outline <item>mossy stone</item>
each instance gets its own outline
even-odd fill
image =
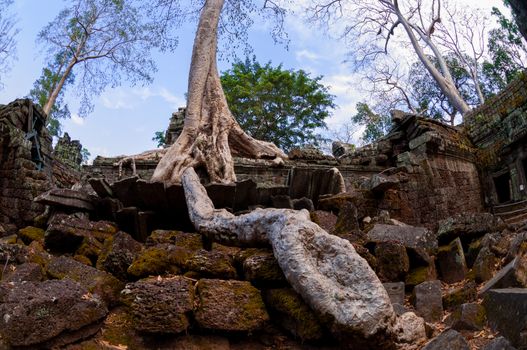
[[[189,253],[183,250],[178,251],[182,254],[177,254],[177,251],[171,251],[171,249],[165,245],[161,245],[146,249],[136,258],[128,268],[127,272],[131,277],[139,278],[156,275],[171,274],[179,274],[181,270],[176,263],[180,260],[186,261]]]
[[[18,236],[25,244],[29,245],[31,242],[36,241],[43,242],[44,240],[45,232],[43,229],[31,226],[30,226],[23,228],[18,231]]]
[[[265,297],[265,302],[273,320],[279,324],[285,329],[297,337],[304,341],[309,341],[318,340],[322,338],[324,334],[324,330],[315,314],[295,291],[289,288],[282,289],[272,289],[268,290],[264,293]]]

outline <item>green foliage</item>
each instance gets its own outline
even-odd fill
[[[359,125],[363,125],[365,128],[364,132],[361,138],[365,143],[371,143],[376,141],[386,134],[389,130],[391,126],[391,117],[387,115],[378,114],[373,111],[368,104],[363,102],[359,102],[356,106],[357,112],[352,118],[352,122]]]
[[[489,32],[488,46],[489,54],[489,59],[483,63],[483,70],[488,82],[487,90],[489,94],[504,89],[506,85],[516,78],[521,71],[525,68],[525,57],[527,50],[516,22],[505,17],[497,8],[493,8],[492,13],[495,16],[500,27],[494,29]]]
[[[166,145],[166,141],[165,132],[161,131],[156,131],[153,138],[152,137],[152,141],[156,141],[157,143],[156,147],[162,147]]]
[[[87,149],[83,147],[81,150],[82,164],[87,164],[88,161],[91,154]]]
[[[33,87],[30,91],[28,97],[41,106],[45,106],[48,101],[50,93],[54,90],[61,77],[60,72],[62,68],[71,57],[71,54],[66,51],[56,55],[54,61],[47,67],[43,69],[40,77],[34,82]],[[62,126],[59,120],[70,118],[71,114],[67,104],[65,104],[63,100],[64,96],[64,90],[61,90],[48,116],[47,123],[47,127],[51,136],[61,136],[62,132]],[[74,82],[75,78],[74,74],[70,74],[66,79],[64,86],[70,85]]]
[[[331,110],[335,108],[334,97],[324,85],[320,83],[322,76],[311,78],[308,73],[301,71],[284,70],[281,65],[272,68],[271,62],[261,66],[253,56],[252,60],[248,58],[243,62],[239,61],[235,63],[232,68],[222,74],[221,80],[228,104],[234,116],[244,130],[254,138],[274,143],[285,151],[289,151],[292,147],[310,144],[318,145],[324,139],[316,132],[316,128],[326,128],[325,119],[331,115]]]

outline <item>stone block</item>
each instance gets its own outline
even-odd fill
[[[429,281],[421,283],[414,288],[412,296],[412,302],[418,315],[422,317],[428,322],[436,322],[441,320],[443,312],[441,282],[437,280],[433,281]]]
[[[385,288],[392,303],[393,304],[395,304],[404,305],[405,297],[405,286],[404,282],[395,282],[391,283],[382,283]]]
[[[373,242],[396,242],[410,248],[423,248],[429,251],[433,251],[437,250],[437,241],[433,233],[429,230],[423,227],[405,226],[400,226],[381,224],[375,224],[373,228],[367,234],[368,239]]]
[[[224,184],[212,183],[205,186],[207,192],[209,197],[212,201],[215,208],[229,208],[232,210],[235,206],[236,184]]]
[[[475,282],[471,281],[464,284],[464,285],[449,289],[444,293],[443,298],[443,305],[446,309],[460,305],[467,302],[471,302],[477,300],[477,286]]]
[[[442,333],[436,337],[424,346],[421,350],[470,350],[469,344],[461,334],[454,330],[450,329]]]
[[[220,331],[241,332],[250,332],[260,329],[269,321],[269,317],[259,291],[248,282],[229,280],[202,279],[198,281],[197,288],[197,296],[198,304],[194,313],[195,319],[197,326],[204,329]]]
[[[293,205],[293,209],[298,210],[306,209],[307,210],[311,212],[313,212],[315,209],[313,202],[311,199],[304,197],[301,198],[292,200]]]
[[[233,260],[227,253],[217,250],[208,251],[202,249],[197,251],[183,263],[183,267],[185,270],[194,272],[193,277],[197,276],[203,278],[210,278],[233,279],[237,278],[237,272],[233,265]]]
[[[461,281],[465,278],[467,268],[461,240],[458,237],[447,246],[443,246],[439,248],[437,256],[437,262],[441,279],[447,283],[453,283]]]
[[[141,209],[147,210],[168,211],[168,204],[166,196],[165,191],[164,183],[160,182],[151,182],[140,179],[135,182],[137,197],[137,201]]]
[[[121,293],[126,304],[129,304],[132,316],[132,324],[133,328],[142,333],[165,334],[181,333],[187,330],[189,323],[187,314],[193,310],[194,300],[194,285],[191,280],[180,276],[166,278],[160,278],[156,277],[144,279],[134,283],[127,284],[125,289]]]
[[[512,347],[510,343],[507,339],[502,336],[501,336],[494,339],[490,342],[482,347],[481,350],[516,350],[516,348]]]
[[[233,210],[235,211],[246,210],[251,206],[257,204],[257,184],[251,179],[236,182],[235,198],[235,202]]]
[[[271,197],[272,206],[275,208],[292,209],[293,209],[293,203],[291,199],[288,195],[277,195]]]
[[[133,261],[140,253],[143,248],[142,244],[133,239],[130,235],[121,231],[105,241],[102,251],[97,261],[97,268],[105,270],[121,280],[125,281],[129,277],[127,270]]]
[[[485,293],[483,305],[485,306],[489,326],[494,330],[499,332],[510,341],[513,346],[522,349],[527,348],[527,288],[507,288],[505,289],[492,289]]]
[[[267,206],[271,206],[272,202],[271,197],[279,195],[288,195],[289,187],[285,186],[263,186],[257,185],[257,196],[258,200],[257,201],[259,205]]]
[[[331,233],[335,227],[337,220],[337,216],[331,212],[327,211],[317,210],[313,212],[311,212],[311,220],[317,224],[327,232]]]
[[[1,277],[2,282],[24,282],[22,281],[36,282],[43,281],[44,277],[43,271],[41,266],[35,263],[25,263],[23,264],[14,266],[14,269],[6,269],[5,273]]]
[[[475,331],[482,330],[486,323],[486,318],[485,309],[482,305],[475,303],[466,303],[460,305],[456,308],[453,311],[445,321],[446,325],[458,331],[464,330]]]
[[[517,279],[516,275],[516,271],[521,260],[517,257],[504,267],[492,278],[486,283],[484,285],[480,291],[480,295],[482,295],[493,289],[507,288],[512,287],[520,287],[520,284]]]
[[[506,227],[502,219],[490,213],[462,213],[446,219],[439,221],[437,236],[440,242],[446,243],[458,237],[475,237],[482,236],[487,233],[499,231]]]
[[[139,178],[137,176],[133,176],[115,182],[111,184],[111,188],[116,198],[117,198],[122,202],[124,207],[130,207],[138,205],[137,200],[137,190],[136,183]]]
[[[74,190],[68,189],[60,189],[56,188],[49,191],[38,196],[34,199],[37,203],[63,208],[70,209],[76,211],[93,211],[94,207],[90,196],[82,192]]]
[[[390,282],[403,281],[408,273],[410,268],[409,259],[406,249],[402,244],[387,242],[378,242],[375,247],[375,254],[377,261],[377,273],[382,281]]]
[[[88,181],[90,185],[98,196],[101,198],[113,197],[113,192],[111,188],[109,183],[103,178],[90,178]]]
[[[281,286],[287,284],[285,277],[272,252],[273,251],[265,251],[259,250],[246,258],[243,263],[243,270],[245,279],[249,281],[254,285],[268,288],[274,286]]]

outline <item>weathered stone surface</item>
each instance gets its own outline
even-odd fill
[[[89,195],[79,191],[68,189],[60,189],[56,188],[51,190],[36,197],[35,201],[42,204],[47,205],[55,206],[63,208],[67,208],[75,210],[93,211],[94,207],[91,199]]]
[[[245,259],[243,263],[243,271],[246,280],[257,286],[267,287],[283,285],[287,283],[285,277],[272,252],[270,251],[259,250]]]
[[[235,204],[236,184],[222,184],[212,183],[205,186],[205,187],[210,198],[214,204],[215,208],[228,208],[233,209]]]
[[[482,330],[486,323],[486,318],[485,309],[482,305],[475,303],[466,303],[457,307],[449,316],[444,322],[453,329],[460,331],[461,330],[468,330],[473,331]]]
[[[31,226],[30,226],[23,228],[18,231],[18,236],[25,244],[29,244],[34,240],[38,241],[43,242],[44,240],[45,231],[43,229]]]
[[[375,247],[375,255],[377,259],[377,273],[382,281],[389,281],[393,282],[400,281],[404,281],[410,267],[409,258],[405,248],[402,244],[387,242],[378,242]]]
[[[268,309],[275,320],[285,329],[297,337],[304,341],[315,340],[320,339],[324,334],[324,330],[315,314],[295,291],[291,289],[271,289],[266,291],[264,299]]]
[[[443,246],[439,248],[437,256],[437,262],[441,279],[447,283],[453,283],[458,282],[464,279],[466,274],[467,268],[461,240],[457,238],[447,246]]]
[[[373,175],[370,181],[370,189],[371,191],[380,193],[384,192],[389,189],[399,188],[399,181],[396,177],[389,176],[382,174],[376,174],[374,175]]]
[[[47,266],[47,273],[51,278],[58,279],[70,279],[79,283],[91,293],[96,294],[110,306],[115,305],[119,299],[119,293],[125,285],[113,276],[103,271],[98,270],[92,267],[65,256],[59,257],[53,257]]]
[[[326,231],[330,233],[334,230],[337,220],[337,216],[331,212],[327,211],[317,210],[313,212],[311,212],[311,220],[317,224]]]
[[[4,341],[13,346],[30,346],[48,341],[55,337],[68,332],[76,331],[99,321],[107,314],[107,310],[103,303],[79,284],[73,281],[66,279],[61,281],[53,280],[36,283],[32,282],[10,283],[0,283],[0,312],[3,316],[2,328],[0,326],[0,333]],[[77,341],[79,337],[71,341]]]
[[[194,314],[196,323],[200,328],[222,331],[254,331],[262,328],[269,318],[259,291],[248,282],[229,280],[230,281],[209,279],[201,279],[197,285],[197,292],[198,304]]]
[[[352,203],[348,202],[344,202],[340,207],[337,218],[337,221],[333,230],[331,233],[336,235],[341,236],[348,233],[360,230],[358,219],[358,211],[356,206]]]
[[[466,283],[461,286],[457,286],[446,291],[443,296],[443,305],[446,309],[463,304],[463,303],[475,301],[477,298],[477,284],[473,281],[469,281],[471,282]]]
[[[498,258],[491,251],[489,247],[483,247],[479,252],[473,265],[473,269],[476,281],[481,283],[489,280],[495,275],[496,271],[496,267],[498,263]]]
[[[516,275],[516,271],[521,260],[517,257],[504,267],[493,277],[487,282],[484,285],[480,291],[480,294],[484,294],[490,290],[495,289],[514,287],[521,287]]]
[[[423,350],[470,350],[469,345],[465,339],[461,334],[454,330],[447,330],[435,338],[423,347]]]
[[[458,237],[473,237],[482,236],[487,233],[501,231],[505,226],[504,222],[498,217],[490,213],[463,213],[440,221],[438,224],[437,238],[442,242],[448,242]]]
[[[139,178],[137,176],[133,176],[115,182],[111,184],[111,188],[114,195],[118,199],[122,202],[124,207],[129,207],[137,205],[137,188],[136,183]]]
[[[489,326],[494,330],[496,330],[510,341],[513,346],[522,349],[527,347],[527,289],[523,288],[508,288],[506,289],[497,289],[489,290],[485,295],[483,304],[486,310]]]
[[[187,315],[193,309],[194,301],[194,285],[191,280],[180,276],[166,278],[152,278],[144,279],[134,283],[127,284],[122,293],[125,303],[129,304],[133,318],[133,328],[140,332],[151,333],[180,333],[185,331],[189,325],[189,321]]]
[[[441,320],[443,311],[441,288],[441,282],[437,280],[433,281],[429,281],[421,283],[414,288],[412,296],[412,301],[415,307],[417,314],[422,317],[428,322],[435,322]]]
[[[111,188],[109,183],[103,178],[90,178],[88,181],[91,186],[98,196],[101,198],[113,197],[113,192]]]
[[[168,207],[164,183],[160,182],[151,182],[140,179],[135,182],[137,194],[137,202],[141,209],[146,210],[167,210]]]
[[[187,248],[191,250],[196,250],[203,249],[202,238],[201,234],[192,233],[188,233],[179,231],[169,230],[154,230],[146,240],[146,246],[153,246],[159,244],[173,244],[179,247]]]
[[[395,304],[404,305],[405,291],[405,286],[404,282],[395,282],[391,283],[382,283],[385,288],[387,292],[392,303],[393,304]]]
[[[80,245],[85,237],[91,237],[95,238],[101,242],[110,237],[117,232],[117,228],[111,223],[103,221],[93,222],[86,219],[76,217],[75,215],[70,215],[58,214],[53,217],[46,231],[44,241],[46,248],[60,252],[74,252]]]
[[[293,204],[293,209],[298,210],[306,209],[310,212],[314,211],[315,209],[313,202],[311,199],[304,197],[301,198],[292,200]]]
[[[410,344],[416,347],[421,344],[425,343],[427,339],[425,326],[425,322],[423,318],[419,317],[412,312],[406,312],[397,318],[397,322],[395,328],[397,336],[397,343],[403,343]]]
[[[24,282],[22,281],[37,282],[44,280],[44,275],[41,266],[35,263],[24,263],[24,264],[13,266],[13,269],[6,269],[6,271],[1,277],[2,282]]]
[[[235,198],[234,209],[236,211],[245,210],[249,208],[249,206],[256,205],[258,200],[257,195],[257,186],[256,182],[251,179],[236,182]]]
[[[28,247],[22,245],[16,244],[7,244],[3,243],[5,244],[0,244],[0,263],[6,264],[11,263],[21,264],[28,261],[29,257],[29,251]]]
[[[127,270],[140,253],[143,248],[142,244],[134,240],[131,236],[124,232],[120,231],[113,236],[109,238],[104,242],[104,246],[100,255],[97,261],[97,268],[105,270],[121,280],[125,280],[129,277]]]
[[[237,276],[237,272],[233,265],[233,259],[227,254],[221,251],[214,250],[212,251],[207,251],[202,249],[197,251],[184,262],[183,266],[185,270],[197,273],[199,277],[208,278],[235,279]]]
[[[422,227],[404,226],[400,226],[380,224],[376,224],[367,234],[368,239],[373,242],[396,242],[411,248],[424,248],[428,250],[435,251],[437,248],[437,241],[433,233],[429,230]]]
[[[188,249],[177,247],[171,244],[160,244],[144,250],[136,257],[128,268],[127,272],[131,277],[139,278],[158,275],[171,274],[177,274],[181,272],[181,265],[194,253]]]
[[[271,197],[272,207],[276,208],[293,209],[293,203],[291,197],[288,195],[276,195]]]
[[[483,346],[481,350],[517,350],[510,343],[507,339],[502,336],[496,338],[484,346]]]

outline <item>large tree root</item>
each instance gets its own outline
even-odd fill
[[[390,344],[393,337],[393,327],[395,315],[386,291],[374,272],[349,242],[336,236],[330,235],[310,220],[308,212],[283,209],[260,209],[244,215],[236,216],[222,209],[215,209],[194,169],[190,168],[183,172],[182,181],[190,217],[197,230],[213,240],[236,245],[252,245],[270,241],[275,256],[289,283],[317,313],[330,323],[332,330],[339,335],[351,336],[355,340],[365,340],[368,345],[379,346],[382,342]]]

